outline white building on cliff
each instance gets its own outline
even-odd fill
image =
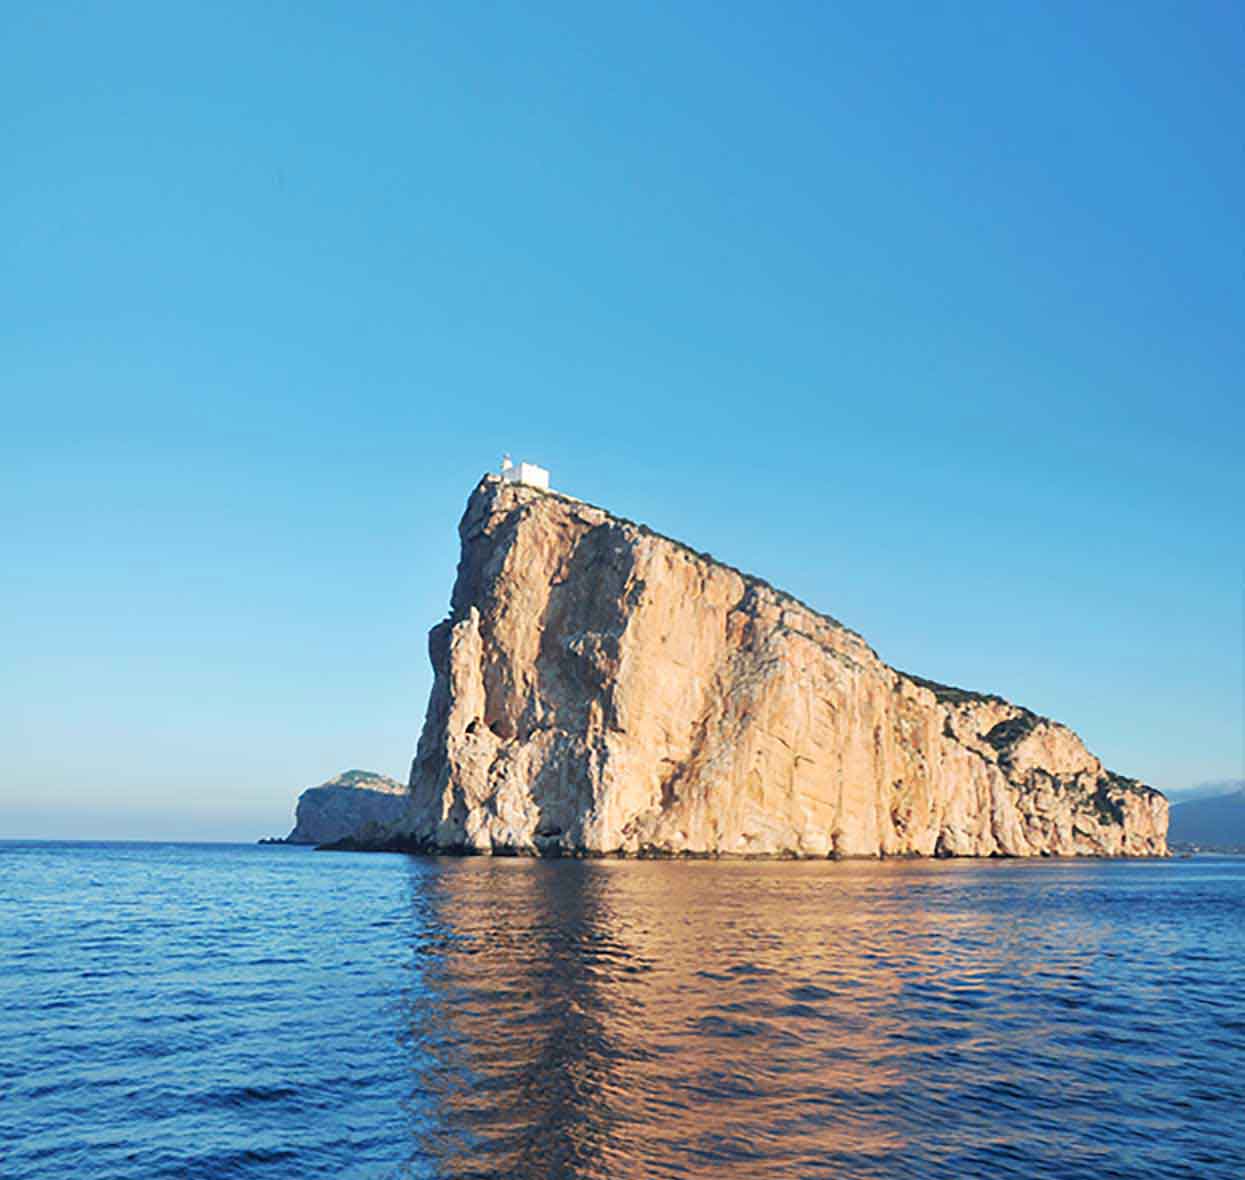
[[[504,482],[522,484],[538,488],[548,491],[550,484],[550,474],[548,470],[534,464],[522,461],[517,464],[512,463],[511,458],[508,454],[503,457],[501,465],[501,476]]]

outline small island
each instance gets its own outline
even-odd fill
[[[399,821],[406,810],[407,787],[388,776],[353,768],[302,792],[296,804],[296,823],[287,837],[269,837],[258,840],[259,844],[320,845],[335,843],[347,838],[380,834]]]

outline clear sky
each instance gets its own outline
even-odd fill
[[[350,766],[406,777],[430,686],[425,633],[447,610],[464,498],[504,449],[551,468],[556,486],[753,570],[861,631],[895,667],[1005,696],[1069,723],[1111,767],[1167,788],[1242,772],[1242,442],[1245,435],[1245,152],[1245,10],[1237,3],[480,4],[45,3],[0,14],[0,538],[0,835],[247,839],[288,831],[296,792]]]

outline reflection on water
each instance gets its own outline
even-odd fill
[[[24,1180],[436,1180],[445,1177],[845,1177],[1185,1178],[1235,1180],[1245,1176],[1245,861],[856,863],[564,862],[318,854],[292,847],[0,844],[0,1177]]]
[[[1166,864],[1006,864],[531,861],[480,859],[408,862],[415,970],[401,1019],[411,1071],[409,1175],[547,1177],[690,1176],[1240,1176],[1245,1009],[1237,991],[1245,931],[1242,880],[1198,890]]]

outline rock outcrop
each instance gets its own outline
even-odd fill
[[[1071,730],[1001,698],[957,690],[888,667],[858,634],[764,583],[640,526],[570,498],[485,477],[471,497],[460,527],[462,552],[449,616],[429,636],[435,680],[412,773],[410,811],[392,833],[391,846],[464,852],[646,855],[891,856],[1163,855],[1168,802],[1156,791],[1106,770]]]
[[[349,770],[318,786],[304,790],[297,801],[295,826],[284,842],[294,844],[327,844],[349,839],[375,839],[403,818],[407,809],[407,786],[390,778],[362,770]]]

